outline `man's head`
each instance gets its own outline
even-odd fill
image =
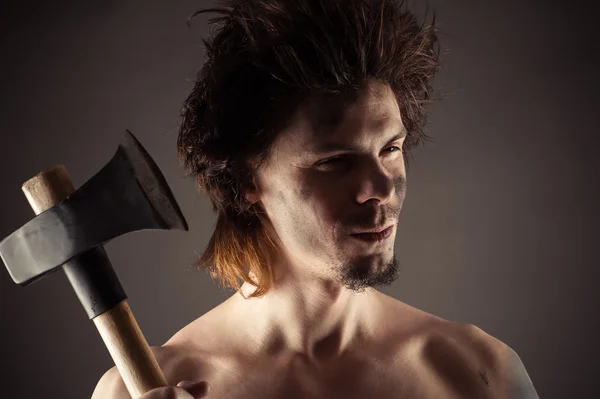
[[[393,254],[395,231],[405,192],[406,173],[402,149],[406,133],[395,97],[389,86],[375,81],[368,81],[355,100],[344,108],[335,125],[314,123],[323,104],[310,103],[300,107],[287,128],[280,132],[271,148],[270,156],[255,173],[254,188],[246,190],[246,197],[251,203],[259,205],[265,212],[265,221],[271,225],[276,234],[278,247],[285,252],[285,258],[292,259],[304,270],[294,270],[295,276],[305,273],[325,278],[336,278],[355,289],[374,284],[390,282],[396,270]],[[359,234],[371,230],[382,230],[389,227],[392,233],[384,240],[368,241],[371,235]]]
[[[432,78],[439,66],[434,26],[424,27],[396,0],[240,0],[223,2],[223,7],[209,10],[222,14],[210,22],[218,25],[211,38],[205,41],[208,58],[199,73],[194,89],[184,104],[178,144],[179,157],[208,196],[219,215],[215,232],[199,263],[225,284],[238,289],[240,279],[258,286],[255,296],[266,293],[272,284],[274,275],[269,259],[274,252],[301,259],[308,266],[304,272],[335,277],[352,289],[392,281],[396,268],[393,246],[397,221],[405,193],[406,171],[410,150],[427,138],[423,131],[425,119],[424,105],[429,101]],[[393,234],[382,243],[368,243],[350,234],[393,224]],[[347,147],[331,152],[331,145]]]

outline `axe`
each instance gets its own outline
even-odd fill
[[[136,398],[149,390],[167,385],[165,378],[128,305],[125,293],[103,247],[104,243],[123,234],[144,229],[170,229],[189,230],[186,221],[164,177],[155,163],[131,132],[127,131],[112,159],[97,173],[76,191],[66,170],[61,164],[40,173],[23,184],[22,189],[37,216],[0,242],[0,256],[15,283],[25,286],[52,272],[63,269],[89,317],[94,322],[119,371],[132,398]]]

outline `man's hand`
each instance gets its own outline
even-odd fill
[[[176,387],[170,386],[158,388],[152,390],[139,397],[138,399],[197,399],[205,397],[208,391],[208,384],[204,381],[196,382],[182,381],[178,383]]]
[[[198,381],[194,382],[188,381],[181,381],[175,386],[169,386],[154,389],[134,399],[196,399],[203,398],[207,395],[209,388],[207,381]],[[92,395],[92,399],[132,399],[116,367],[113,367],[104,374],[97,385]]]

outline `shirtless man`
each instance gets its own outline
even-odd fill
[[[179,157],[214,205],[218,218],[213,237],[198,264],[208,268],[214,277],[237,290],[234,295],[175,334],[165,345],[153,349],[170,386],[150,391],[139,399],[181,398],[250,399],[294,398],[359,399],[489,398],[525,399],[538,397],[519,357],[510,347],[471,324],[456,323],[428,314],[377,291],[374,287],[391,283],[399,273],[394,243],[405,193],[409,151],[424,140],[424,105],[430,97],[432,79],[438,66],[436,33],[432,26],[425,27],[393,0],[230,0],[221,8],[211,10],[222,15],[212,23],[220,24],[207,44],[207,60],[182,111],[183,118],[178,141]],[[115,367],[101,377],[92,399],[130,398]]]

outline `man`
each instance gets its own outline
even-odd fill
[[[215,231],[199,263],[237,293],[174,335],[166,344],[154,351],[171,387],[152,390],[142,398],[190,397],[262,399],[279,398],[538,398],[520,358],[511,348],[472,325],[447,321],[402,303],[376,290],[375,286],[392,283],[399,272],[393,245],[406,189],[406,172],[410,150],[427,138],[423,131],[426,104],[430,99],[432,79],[438,68],[437,44],[434,26],[424,27],[396,0],[235,0],[210,10],[222,14],[211,21],[219,26],[207,44],[207,60],[182,111],[183,118],[178,141],[179,156],[219,214]],[[92,398],[129,398],[115,368],[103,375]]]

